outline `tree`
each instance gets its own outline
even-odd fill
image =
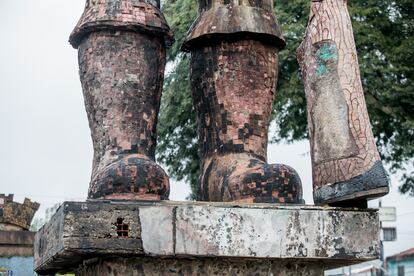
[[[349,1],[349,9],[352,19],[366,101],[373,129],[382,158],[389,166],[391,173],[402,173],[402,184],[399,188],[402,193],[414,196],[414,173],[413,169],[414,145],[414,53],[410,44],[414,37],[414,3],[410,0],[369,0],[365,1]],[[198,189],[197,184],[199,169],[197,134],[194,109],[192,105],[189,77],[189,55],[178,52],[186,33],[196,16],[197,5],[196,0],[167,0],[164,6],[164,12],[170,25],[173,29],[176,41],[168,53],[168,60],[174,69],[166,77],[158,127],[158,159],[168,166],[168,172],[171,177],[189,182],[194,195]],[[275,3],[275,10],[287,43],[287,48],[280,53],[280,72],[276,99],[274,103],[273,118],[278,126],[277,132],[272,134],[272,142],[291,142],[308,138],[306,118],[306,102],[298,64],[296,60],[296,50],[302,40],[309,14],[309,0],[280,0]]]
[[[59,207],[60,207],[61,203],[56,203],[51,207],[47,208],[43,217],[38,217],[34,218],[32,222],[30,227],[30,231],[32,231],[36,232],[44,225],[48,222],[49,222],[52,217],[56,212]]]

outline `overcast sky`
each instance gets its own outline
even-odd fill
[[[92,160],[92,146],[78,73],[77,52],[67,42],[70,33],[77,22],[84,8],[84,0],[0,0],[0,177],[0,193],[14,193],[17,200],[22,201],[26,196],[42,204],[36,216],[43,217],[45,209],[65,200],[86,200]],[[390,255],[414,246],[414,217],[413,198],[399,195],[397,191],[397,178],[392,177],[392,192],[382,199],[383,206],[397,206],[397,223],[387,223],[398,227],[398,242],[388,242],[385,246],[385,255]],[[269,145],[269,162],[282,162],[295,168],[301,176],[304,188],[304,197],[307,204],[312,204],[311,173],[308,141],[305,141],[291,145]],[[171,200],[184,200],[189,192],[189,187],[184,183],[172,182]],[[378,202],[373,200],[370,206],[377,206]]]

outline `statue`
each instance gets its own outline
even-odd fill
[[[79,61],[80,75],[94,148],[93,168],[88,197],[93,198],[162,200],[169,198],[169,179],[163,169],[155,163],[156,129],[166,58],[166,43],[171,43],[172,34],[160,10],[159,0],[138,1],[134,0],[87,0],[85,11],[70,37],[70,43],[79,50]]]
[[[325,0],[321,1],[311,1],[311,13],[304,39],[298,50],[298,60],[301,66],[307,100],[308,122],[311,150],[313,174],[314,200],[315,204],[328,204],[339,206],[365,207],[367,199],[383,196],[388,193],[388,181],[374,139],[364,98],[351,22],[347,9],[347,1],[339,0]]]
[[[204,201],[223,201],[281,203],[303,203],[300,177],[293,168],[285,165],[267,163],[268,130],[278,73],[278,51],[284,47],[285,43],[273,12],[273,1],[199,0],[199,15],[190,30],[182,49],[191,53],[191,79],[193,100],[197,114],[202,173],[200,177],[200,199]]]
[[[229,201],[257,203],[303,203],[301,181],[296,171],[287,165],[267,163],[268,130],[278,74],[278,52],[286,46],[273,11],[273,1],[199,0],[199,15],[190,30],[181,50],[191,52],[191,73],[192,95],[197,115],[201,162],[200,190],[199,199],[205,201]],[[80,75],[94,147],[93,171],[88,198],[164,200],[169,197],[169,180],[163,169],[155,163],[156,129],[164,73],[166,48],[173,40],[171,32],[160,10],[159,0],[88,0],[84,13],[70,37],[71,45],[79,50]],[[341,206],[366,207],[366,199],[385,195],[388,191],[388,182],[374,140],[364,100],[351,24],[345,1],[341,0],[311,1],[311,17],[304,40],[297,52],[306,90],[313,171],[314,203]]]

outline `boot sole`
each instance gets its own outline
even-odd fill
[[[377,198],[386,195],[389,191],[389,183],[381,161],[377,161],[369,170],[362,174],[345,181],[323,186],[314,191],[313,196],[315,205],[329,204],[337,206],[341,206],[340,202],[346,202],[345,206],[350,207],[350,201],[355,201],[355,207],[358,207],[361,200],[367,200]]]

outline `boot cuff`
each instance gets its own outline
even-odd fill
[[[75,28],[72,32],[69,39],[70,44],[76,49],[84,38],[91,32],[103,30],[122,30],[149,33],[164,37],[166,46],[170,46],[173,42],[173,35],[162,13],[159,9],[159,0],[87,0],[85,9],[83,14]]]
[[[223,5],[202,12],[194,22],[188,33],[185,41],[182,46],[182,50],[187,52],[205,39],[210,39],[213,37],[227,39],[234,37],[238,37],[245,36],[264,41],[273,44],[280,49],[284,48],[286,44],[275,16],[273,12],[261,8],[249,6],[243,6]]]

